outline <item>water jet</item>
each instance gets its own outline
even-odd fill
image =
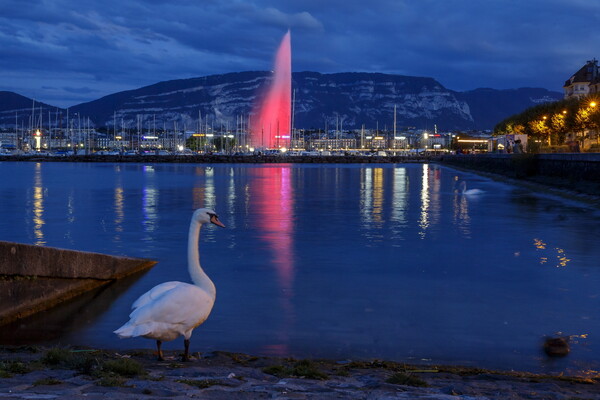
[[[262,96],[258,96],[253,112],[254,119],[251,124],[251,135],[253,146],[257,148],[278,148],[289,147],[291,127],[291,46],[290,31],[288,30],[281,42],[276,54],[272,80]]]

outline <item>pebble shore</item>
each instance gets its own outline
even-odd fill
[[[209,399],[486,399],[550,399],[579,400],[600,398],[600,375],[578,377],[550,376],[521,372],[502,372],[471,368],[440,366],[415,366],[401,363],[381,361],[321,360],[298,360],[268,357],[255,357],[239,353],[217,352],[198,354],[189,362],[181,362],[176,352],[166,352],[166,361],[158,362],[154,353],[149,350],[122,352],[88,349],[45,349],[30,347],[0,347],[0,399],[186,399],[190,398]]]

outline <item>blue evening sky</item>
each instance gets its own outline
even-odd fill
[[[67,107],[119,91],[132,89],[162,81],[241,71],[271,69],[275,49],[287,29],[292,29],[293,71],[342,72],[359,71],[433,77],[447,88],[460,91],[483,87],[502,89],[529,86],[561,91],[563,82],[588,60],[599,56],[600,30],[596,23],[600,18],[600,2],[586,0],[192,0],[5,0],[0,3],[0,90],[13,91],[53,105]]]

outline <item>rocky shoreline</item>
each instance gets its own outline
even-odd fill
[[[0,399],[178,399],[191,398],[214,399],[446,399],[600,399],[600,374],[576,377],[542,375],[523,372],[505,372],[480,369],[434,365],[426,366],[384,361],[320,360],[296,360],[288,358],[259,357],[227,352],[195,353],[192,362],[182,363],[175,352],[166,352],[166,361],[158,362],[154,353],[148,350],[138,350],[125,352],[77,348],[0,347]]]

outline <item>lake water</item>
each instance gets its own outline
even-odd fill
[[[155,259],[160,263],[146,273],[83,296],[76,301],[12,325],[0,328],[0,343],[76,344],[108,348],[154,348],[154,341],[141,338],[120,340],[111,332],[127,321],[132,301],[154,285],[169,280],[190,281],[186,269],[186,249],[189,220],[194,208],[213,207],[227,228],[204,227],[200,241],[201,264],[217,286],[217,300],[211,316],[192,336],[191,351],[229,350],[264,355],[286,355],[304,358],[365,359],[377,358],[411,362],[446,363],[547,372],[578,372],[599,369],[600,349],[600,211],[471,174],[432,164],[333,165],[135,164],[0,162],[0,240]],[[540,351],[544,336],[559,333],[574,335],[571,354],[562,360],[550,360]],[[465,195],[459,190],[462,184],[484,191],[479,195]],[[182,338],[165,345],[167,349],[182,349]]]

